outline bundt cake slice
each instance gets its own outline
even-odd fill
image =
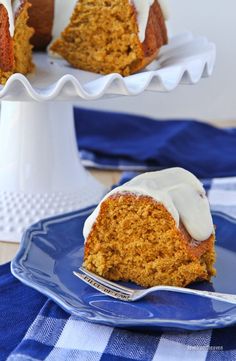
[[[31,72],[33,68],[32,57],[32,47],[30,43],[30,39],[33,34],[34,30],[27,25],[28,17],[28,10],[31,4],[26,0],[14,0],[16,1],[7,0],[5,1],[0,1],[0,83],[4,84],[9,77],[14,73],[18,72],[24,74]]]
[[[210,280],[215,273],[214,265],[215,259],[214,243],[215,239],[214,230],[208,202],[204,189],[195,176],[181,168],[173,168],[163,171],[148,173],[139,176],[122,186],[117,188],[108,194],[85,223],[84,230],[85,242],[84,267],[93,272],[110,280],[131,281],[146,287],[157,285],[185,286],[195,281]]]
[[[144,1],[130,0],[78,0],[69,24],[62,33],[60,38],[54,41],[50,48],[51,51],[58,54],[67,60],[74,67],[97,73],[106,74],[115,72],[126,76],[131,74],[140,70],[150,63],[157,55],[162,45],[167,44],[167,33],[163,13],[159,2],[156,0]]]

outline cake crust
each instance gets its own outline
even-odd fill
[[[14,64],[13,40],[10,35],[9,29],[9,25],[8,14],[6,8],[2,5],[0,5],[0,67],[2,72],[10,72],[13,70]]]
[[[168,43],[168,38],[167,31],[163,14],[160,6],[158,2],[154,1],[153,5],[151,7],[147,25],[145,38],[144,42],[140,44],[143,54],[143,60],[138,63],[137,62],[137,66],[132,68],[131,72],[133,73],[138,71],[144,68],[148,65],[155,59],[156,59],[160,50],[162,46]],[[135,9],[134,10],[137,18],[137,15]]]
[[[8,15],[7,11],[3,5],[0,5],[0,83],[4,84],[11,75],[18,72],[24,74],[31,72],[34,68],[32,60],[32,46],[30,43],[30,39],[34,32],[33,28],[28,26],[28,10],[31,5],[27,0],[22,0],[15,14],[15,28],[14,35],[15,36],[11,37],[9,29],[9,22]]]
[[[54,14],[54,4],[55,0],[30,0],[32,6],[29,10],[29,25],[35,29],[35,32],[31,40],[35,50],[44,50],[48,45],[52,39],[52,33]]]

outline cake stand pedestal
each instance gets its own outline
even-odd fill
[[[124,78],[117,74],[102,76],[69,67],[67,63],[62,60],[49,58],[45,53],[34,54],[34,62],[36,66],[36,72],[26,77],[21,74],[15,74],[10,77],[5,86],[0,86],[1,111],[0,130],[0,240],[11,241],[20,241],[22,234],[27,227],[43,218],[80,209],[97,203],[107,190],[86,172],[80,161],[75,135],[72,101],[85,100],[95,100],[105,96],[109,97],[138,95],[145,91],[165,92],[173,90],[181,83],[196,84],[202,77],[210,76],[213,70],[215,61],[215,45],[211,43],[204,37],[195,37],[190,32],[170,39],[169,44],[161,49],[158,60],[154,61],[149,68],[137,74]]]
[[[81,163],[76,142],[73,115],[73,107],[68,102],[13,102],[3,101],[1,105],[0,138],[0,240],[19,240],[26,227],[38,220],[49,216],[68,212],[89,206],[99,201],[105,192],[105,188],[92,177],[84,168]]]

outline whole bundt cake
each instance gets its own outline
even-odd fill
[[[139,176],[124,185],[113,190],[106,196],[85,223],[84,228],[85,246],[84,267],[97,274],[111,280],[131,281],[143,286],[165,285],[180,286],[185,286],[195,281],[210,280],[215,273],[214,265],[215,259],[214,243],[215,237],[214,228],[207,198],[201,183],[192,173],[180,168],[172,168],[166,170],[148,173]]]
[[[9,76],[16,72],[24,74],[31,72],[33,68],[32,59],[32,47],[30,43],[30,39],[36,50],[45,50],[52,40],[50,52],[65,58],[73,67],[99,73],[106,74],[116,72],[126,76],[138,71],[145,67],[157,56],[161,46],[167,43],[167,33],[162,8],[157,0],[147,0],[143,1],[135,0],[69,0],[29,0],[1,0],[0,8],[0,83],[5,83]]]

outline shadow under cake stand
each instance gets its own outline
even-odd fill
[[[124,78],[117,74],[103,76],[71,68],[62,60],[49,58],[45,53],[36,53],[33,58],[36,65],[36,72],[26,77],[20,74],[13,74],[5,85],[0,87],[1,109],[0,132],[0,240],[9,241],[20,241],[22,234],[27,227],[43,218],[80,209],[96,204],[106,192],[105,188],[86,171],[80,160],[75,133],[72,101],[95,100],[102,97],[127,96],[137,95],[146,90],[160,92],[173,90],[179,83],[196,84],[200,79],[211,75],[215,61],[215,46],[203,37],[194,37],[190,32],[172,38],[167,46],[162,49],[159,58],[150,65],[146,70],[134,75]]]

